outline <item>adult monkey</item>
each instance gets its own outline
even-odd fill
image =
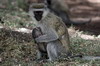
[[[58,16],[62,18],[63,22],[67,25],[73,24],[76,25],[86,24],[90,22],[91,22],[91,18],[89,21],[79,22],[75,22],[71,20],[68,14],[69,13],[69,9],[65,2],[62,0],[46,0],[47,4],[48,4],[48,8]]]
[[[35,21],[37,22],[36,27],[39,27],[41,30],[43,34],[43,35],[38,36],[40,37],[35,38],[35,40],[39,45],[37,46],[43,45],[41,44],[45,43],[48,45],[44,47],[46,47],[46,52],[47,50],[48,56],[50,61],[54,60],[62,56],[64,56],[68,57],[68,56],[70,53],[70,46],[69,46],[70,44],[69,37],[66,25],[64,24],[60,18],[49,11],[49,10],[44,3],[34,3],[30,6],[29,13],[30,15],[34,22]],[[41,55],[40,51],[41,52],[40,50],[38,55],[40,56]],[[34,28],[33,30],[33,35],[34,33]],[[36,32],[35,34],[37,34]]]

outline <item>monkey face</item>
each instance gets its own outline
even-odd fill
[[[34,12],[34,16],[37,21],[40,21],[42,19],[43,11],[34,11],[33,14]]]

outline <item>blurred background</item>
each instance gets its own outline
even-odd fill
[[[76,29],[78,29],[91,32],[91,34],[95,34],[96,35],[100,34],[100,25],[99,27],[100,23],[100,0],[83,0],[85,1],[81,0],[63,0],[66,4],[69,8],[70,13],[68,15],[70,16],[71,20],[76,21],[81,21],[79,22],[87,20],[91,18],[92,19],[91,23],[90,23],[86,25],[84,25],[76,26]],[[37,0],[0,0],[0,9],[7,9],[5,8],[12,9],[19,9],[17,8],[22,9],[25,11],[28,11],[29,4],[33,2],[37,2]]]

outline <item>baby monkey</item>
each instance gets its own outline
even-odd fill
[[[36,43],[38,48],[37,53],[38,51],[37,56],[38,58],[36,59],[40,60],[44,59],[48,59],[47,50],[46,51],[47,44],[45,42],[41,43],[39,43],[35,41],[35,43]],[[43,34],[40,28],[38,27],[37,27],[33,29],[32,32],[32,37],[35,39],[40,36],[43,35]]]

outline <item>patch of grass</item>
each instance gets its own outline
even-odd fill
[[[100,46],[100,41],[94,40],[95,41],[89,40],[85,40],[81,38],[77,37],[73,38],[71,40],[71,45],[73,53],[75,53],[79,54],[80,53],[81,54],[94,56],[92,55],[96,56],[99,56],[100,54],[100,50],[99,52]]]
[[[67,61],[65,60],[53,62],[37,62],[33,60],[36,59],[36,44],[32,41],[34,40],[30,40],[29,42],[22,40],[18,40],[18,37],[17,40],[15,36],[15,38],[11,36],[10,37],[6,34],[8,33],[2,32],[0,32],[0,57],[2,60],[0,64],[2,66],[19,66],[17,65],[26,66],[42,66],[40,65],[45,66],[64,66],[68,65],[71,66],[86,65],[92,65],[90,66],[95,65],[93,66],[98,65],[100,65],[100,60],[83,60],[79,58],[71,59]],[[71,41],[71,47],[73,48],[72,50],[73,54],[78,54],[80,53],[86,55],[100,55],[100,53],[99,48],[100,50],[99,42],[95,41],[97,42],[93,41],[87,41],[82,39],[78,37],[74,38],[72,38]],[[11,35],[13,35],[12,33]]]
[[[27,28],[33,28],[34,27],[34,23],[30,18],[28,15],[29,14],[23,11],[15,10],[17,11],[13,10],[0,10],[0,16],[2,20],[4,23],[1,23],[0,21],[0,25],[9,26],[7,27],[14,28],[24,28],[22,27]]]
[[[36,53],[35,49],[36,51],[36,43],[35,45],[33,41],[28,42],[23,40],[15,40],[17,39],[11,36],[8,36],[7,33],[0,31],[0,57],[1,61],[0,65],[5,66],[5,65],[9,66],[7,65],[12,66],[12,64],[19,64],[23,62],[23,63],[28,62],[34,60]]]

